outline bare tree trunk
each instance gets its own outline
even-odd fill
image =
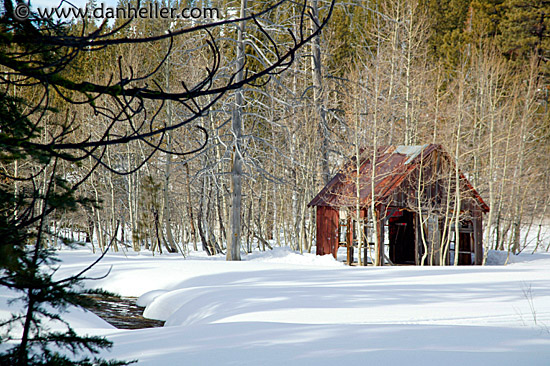
[[[252,220],[251,222],[252,216],[252,208],[253,204],[252,200],[249,201],[248,212],[246,222],[246,230],[247,228],[246,235],[246,249],[248,253],[252,253],[251,235],[252,237]]]
[[[412,5],[408,2],[409,10],[409,15],[407,31],[408,35],[406,43],[405,72],[405,141],[405,145],[411,145],[414,143],[412,122],[411,115],[411,81],[412,53],[412,28],[413,26],[412,11],[410,8]]]
[[[99,210],[93,206],[92,205],[92,210],[94,215],[95,227],[97,231],[97,236],[96,234],[98,246],[102,252],[105,248],[104,232],[101,220],[100,210]],[[93,189],[94,189],[95,197],[96,202],[99,202],[99,194],[95,185],[92,185]]]
[[[207,228],[205,224],[206,221],[204,217],[203,208],[206,204],[205,200],[206,194],[206,177],[201,178],[203,180],[202,184],[201,197],[199,204],[199,208],[197,222],[198,231],[201,241],[204,252],[205,250],[209,256],[216,254],[212,247],[210,246],[207,232]]]
[[[361,170],[360,141],[359,134],[361,133],[357,105],[355,105],[356,112],[355,115],[355,165],[355,212],[358,246],[358,265],[363,266],[362,256],[363,248],[363,230],[364,218],[361,218],[361,189],[360,180],[361,176],[360,172]],[[374,191],[371,189],[371,197],[374,202]],[[374,166],[375,159],[373,160],[371,165]],[[377,157],[375,152],[373,158]],[[367,259],[365,257],[365,264],[367,263]],[[353,245],[353,243],[348,243],[348,245]],[[374,147],[376,151],[376,142]],[[349,247],[348,251],[352,249]]]
[[[378,122],[379,117],[378,113],[379,105],[379,97],[381,93],[380,86],[382,76],[379,64],[377,61],[376,66],[376,74],[374,78],[374,100],[372,121],[373,125],[372,153],[371,162],[370,192],[371,198],[370,209],[371,219],[373,223],[373,231],[374,247],[375,249],[373,265],[378,266],[382,264],[380,262],[381,250],[383,254],[383,249],[380,247],[384,244],[379,242],[380,235],[378,221],[380,218],[376,211],[376,201],[377,197],[375,195],[377,158],[378,140]],[[377,49],[377,59],[380,60],[380,47]],[[380,46],[380,37],[378,37],[378,45]],[[361,255],[361,250],[359,250],[359,258]],[[365,262],[367,262],[367,258],[365,258]]]
[[[274,211],[273,218],[273,222],[272,235],[274,238],[277,246],[280,247],[281,245],[280,236],[280,232],[279,228],[281,227],[282,215],[279,211],[279,206],[276,193],[277,191],[276,185],[274,183],[273,198]]]
[[[187,182],[186,186],[187,200],[187,207],[189,219],[189,223],[191,228],[191,236],[193,243],[193,247],[194,251],[198,251],[197,244],[197,238],[195,226],[195,219],[194,219],[192,203],[190,187],[190,177],[189,179],[190,174],[189,167],[188,163],[185,164]]]
[[[167,143],[165,156],[164,177],[163,188],[162,211],[163,222],[165,227],[168,250],[173,253],[178,252],[177,246],[174,240],[172,229],[172,216],[170,211],[169,190],[171,162],[172,160],[171,148],[172,138],[172,131],[167,131],[166,142]],[[172,108],[171,101],[167,101],[167,125],[172,126]],[[166,79],[166,90],[170,92],[169,67],[170,63],[168,61],[165,73]]]
[[[116,223],[115,198],[115,188],[113,182],[113,173],[109,171],[108,178],[109,185],[110,191],[110,207],[111,215],[110,222],[111,230],[111,235],[116,238],[117,233],[113,231],[119,226]],[[111,152],[108,148],[106,154],[108,165],[113,166],[111,159]],[[115,239],[113,242],[113,251],[118,252],[117,240]]]
[[[216,183],[219,188],[217,190],[217,202],[218,220],[218,224],[220,232],[220,240],[228,245],[228,234],[226,228],[224,224],[228,216],[227,208],[226,187],[225,180],[220,180],[216,182]],[[215,134],[215,138],[221,141],[219,136],[217,127],[215,122],[214,113],[209,113],[210,127],[212,131],[216,131]],[[220,163],[223,159],[222,153],[220,145],[222,145],[221,143],[217,143],[215,146],[216,159]],[[216,171],[217,175],[222,176],[224,172],[222,164],[217,164]]]
[[[425,221],[423,215],[422,199],[423,197],[424,185],[422,180],[424,179],[423,174],[424,169],[423,165],[422,160],[423,155],[421,155],[421,160],[418,176],[418,182],[416,190],[417,202],[418,218],[420,239],[421,239],[424,250],[421,259],[420,265],[423,266],[426,264],[426,260],[430,252],[426,238],[426,234],[424,228],[424,223],[429,221],[429,214]]]
[[[216,189],[216,209],[218,216],[218,224],[220,241],[222,244],[222,248],[223,246],[223,241],[227,242],[227,237],[225,227],[224,225],[225,215],[226,214],[224,208],[223,200],[221,196],[224,194],[220,194],[220,189]]]
[[[136,198],[139,193],[137,191],[138,189],[136,183],[138,179],[139,171],[134,174],[130,174],[127,178],[128,182],[128,205],[132,244],[134,251],[139,251],[140,249],[138,230],[137,219],[137,200]],[[127,144],[127,161],[128,167],[132,167],[133,165],[131,160],[130,145],[131,144]]]
[[[460,152],[459,148],[461,127],[462,123],[462,119],[458,117],[457,134],[456,138],[455,155],[455,218],[454,217],[455,223],[455,250],[454,265],[457,266],[459,262],[460,246],[460,220],[461,198],[460,174],[459,167],[459,157]],[[463,106],[461,102],[462,100],[462,92],[459,97],[459,103],[458,107],[460,111]]]
[[[320,34],[313,38],[312,43],[312,77],[314,89],[314,102],[319,118],[319,125],[321,133],[321,168],[323,181],[325,185],[329,183],[330,177],[328,149],[329,151],[329,133],[327,121],[325,101],[324,100],[325,95],[323,87],[322,75],[321,52],[321,37]],[[312,0],[312,26],[314,31],[317,31],[319,22],[319,15],[318,0]]]
[[[400,43],[399,28],[402,23],[400,5],[401,7],[401,2],[399,0],[396,4],[395,12],[395,16],[391,38],[390,66],[388,88],[386,101],[387,103],[386,109],[390,114],[390,123],[389,144],[392,145],[394,140],[396,117],[393,110],[395,106],[391,105],[394,103],[394,89],[396,89],[396,69],[398,66],[398,57],[395,57],[399,54]]]
[[[440,257],[440,265],[447,265],[447,261],[451,239],[451,225],[449,217],[450,213],[451,189],[452,170],[449,169],[447,180],[447,190],[445,202],[444,229],[441,237],[442,239]]]
[[[495,118],[493,101],[490,99],[491,107],[492,111],[490,117],[489,140],[489,170],[488,174],[489,178],[489,207],[494,209],[495,203],[494,180],[494,172],[495,158],[494,154],[495,146],[494,140],[495,126]],[[485,253],[487,253],[491,240],[491,231],[490,229],[493,224],[494,211],[495,210],[491,209],[488,214],[486,226],[487,228],[485,234]],[[487,254],[485,254],[483,260],[483,265],[486,262]]]
[[[231,174],[231,209],[229,223],[230,236],[227,242],[227,250],[226,259],[229,261],[240,261],[241,231],[242,179],[242,158],[243,151],[241,151],[242,117],[243,97],[241,88],[235,91],[235,104],[233,109],[232,124],[232,130],[234,142],[232,167]],[[245,24],[241,22],[238,29],[237,54],[237,69],[238,71],[235,82],[239,82],[243,79],[245,58],[244,40]],[[240,18],[244,18],[246,12],[247,0],[241,0]]]

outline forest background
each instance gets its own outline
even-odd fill
[[[310,251],[315,242],[315,211],[306,205],[360,146],[442,144],[491,208],[486,221],[485,246],[517,253],[527,245],[527,234],[543,230],[550,200],[549,50],[550,5],[540,1],[450,1],[350,0],[336,1],[331,19],[319,37],[297,51],[294,62],[284,71],[221,97],[194,122],[168,132],[159,146],[153,139],[109,146],[102,152],[102,166],[91,170],[96,162],[91,156],[75,165],[63,160],[57,168],[69,182],[91,173],[75,193],[99,204],[70,209],[60,208],[47,217],[49,246],[56,247],[58,237],[95,243],[101,251],[111,243],[111,250],[148,250],[186,253],[201,247],[210,254],[224,252],[235,223],[232,212],[235,183],[235,161],[242,163],[240,201],[241,248],[246,252],[275,245],[288,245],[299,252]],[[123,59],[123,68],[137,75],[153,75],[152,81],[164,91],[182,91],[181,80],[198,81],[210,57],[208,48],[199,46],[211,35],[225,60],[238,59],[237,35],[220,28],[209,34],[201,33],[150,44],[124,44],[88,54],[82,52],[71,65],[70,78],[101,84],[108,83]],[[74,123],[70,139],[95,138],[104,130],[123,136],[127,131],[118,131],[86,104],[69,103],[55,95],[49,103]],[[254,73],[271,56],[262,53],[264,39],[259,29],[243,28],[244,70]],[[301,29],[301,11],[290,2],[269,14],[273,33],[281,35],[277,42],[292,42],[285,29]],[[159,123],[170,126],[187,119],[191,112],[179,103],[166,101],[154,117],[135,114],[135,125]],[[167,19],[138,19],[122,30],[127,38],[159,34],[172,26]],[[34,163],[15,160],[1,167],[14,176],[36,171]],[[223,1],[214,4],[226,18],[239,13],[241,2]],[[43,143],[49,141],[51,132],[48,115],[40,120]],[[328,13],[330,1],[313,1],[320,15]],[[33,99],[32,88],[13,89],[13,95]],[[235,145],[234,115],[238,112],[242,127]],[[46,167],[33,180],[46,184],[49,171]],[[260,1],[246,4],[250,13],[266,5]],[[83,23],[77,20],[72,26],[75,33],[82,31]],[[113,108],[108,101],[96,100],[106,110]],[[192,154],[178,155],[195,149],[205,143],[204,148]],[[23,190],[25,183],[15,183],[15,192]],[[236,64],[226,64],[221,69],[234,70]],[[87,24],[88,30],[99,25]]]

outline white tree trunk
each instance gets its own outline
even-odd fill
[[[235,101],[232,118],[232,130],[234,142],[232,167],[231,174],[231,209],[229,221],[229,228],[230,234],[228,238],[226,259],[229,261],[240,261],[241,227],[242,186],[242,155],[241,146],[242,124],[242,109],[243,101],[242,88],[235,91]],[[245,58],[244,39],[245,23],[241,22],[238,29],[237,54],[237,69],[236,82],[243,80]],[[240,18],[245,18],[247,0],[241,0]]]
[[[328,184],[330,177],[328,158],[329,142],[329,132],[327,123],[326,110],[323,88],[321,58],[321,36],[319,34],[312,39],[312,71],[314,102],[319,118],[319,125],[321,132],[321,168],[324,185]],[[312,26],[314,31],[317,31],[319,22],[319,17],[318,0],[312,0]]]
[[[163,220],[166,232],[167,245],[172,253],[178,251],[173,235],[172,228],[172,222],[171,217],[169,195],[168,196],[171,164],[172,158],[171,149],[172,135],[172,131],[168,131],[166,137],[166,156],[164,174],[163,190],[162,211]],[[172,108],[171,101],[167,101],[167,125],[172,126]],[[166,72],[166,86],[168,92],[170,90],[169,69],[170,62],[168,62],[168,66]]]

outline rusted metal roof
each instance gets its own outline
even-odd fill
[[[377,200],[384,200],[398,188],[408,175],[419,166],[423,159],[427,159],[432,152],[439,150],[452,161],[441,145],[433,144],[413,146],[397,146],[393,145],[379,146],[376,150],[376,160],[374,175],[374,193]],[[346,163],[332,179],[307,206],[351,207],[355,206],[357,192],[356,185],[357,178],[354,157],[350,162]],[[363,149],[360,154],[361,163],[359,180],[361,208],[370,204],[371,199],[373,171],[372,166],[374,151],[370,149]],[[489,208],[461,172],[461,178],[478,202],[484,212],[488,212]]]

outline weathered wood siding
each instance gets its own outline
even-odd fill
[[[484,256],[482,239],[483,235],[482,222],[482,212],[478,209],[474,210],[473,227],[474,231],[473,236],[474,241],[475,259],[475,264],[480,266],[483,262],[483,258]]]
[[[338,247],[338,226],[339,214],[337,210],[330,207],[322,206],[317,206],[317,245],[316,254],[319,255],[332,254],[336,259]]]

